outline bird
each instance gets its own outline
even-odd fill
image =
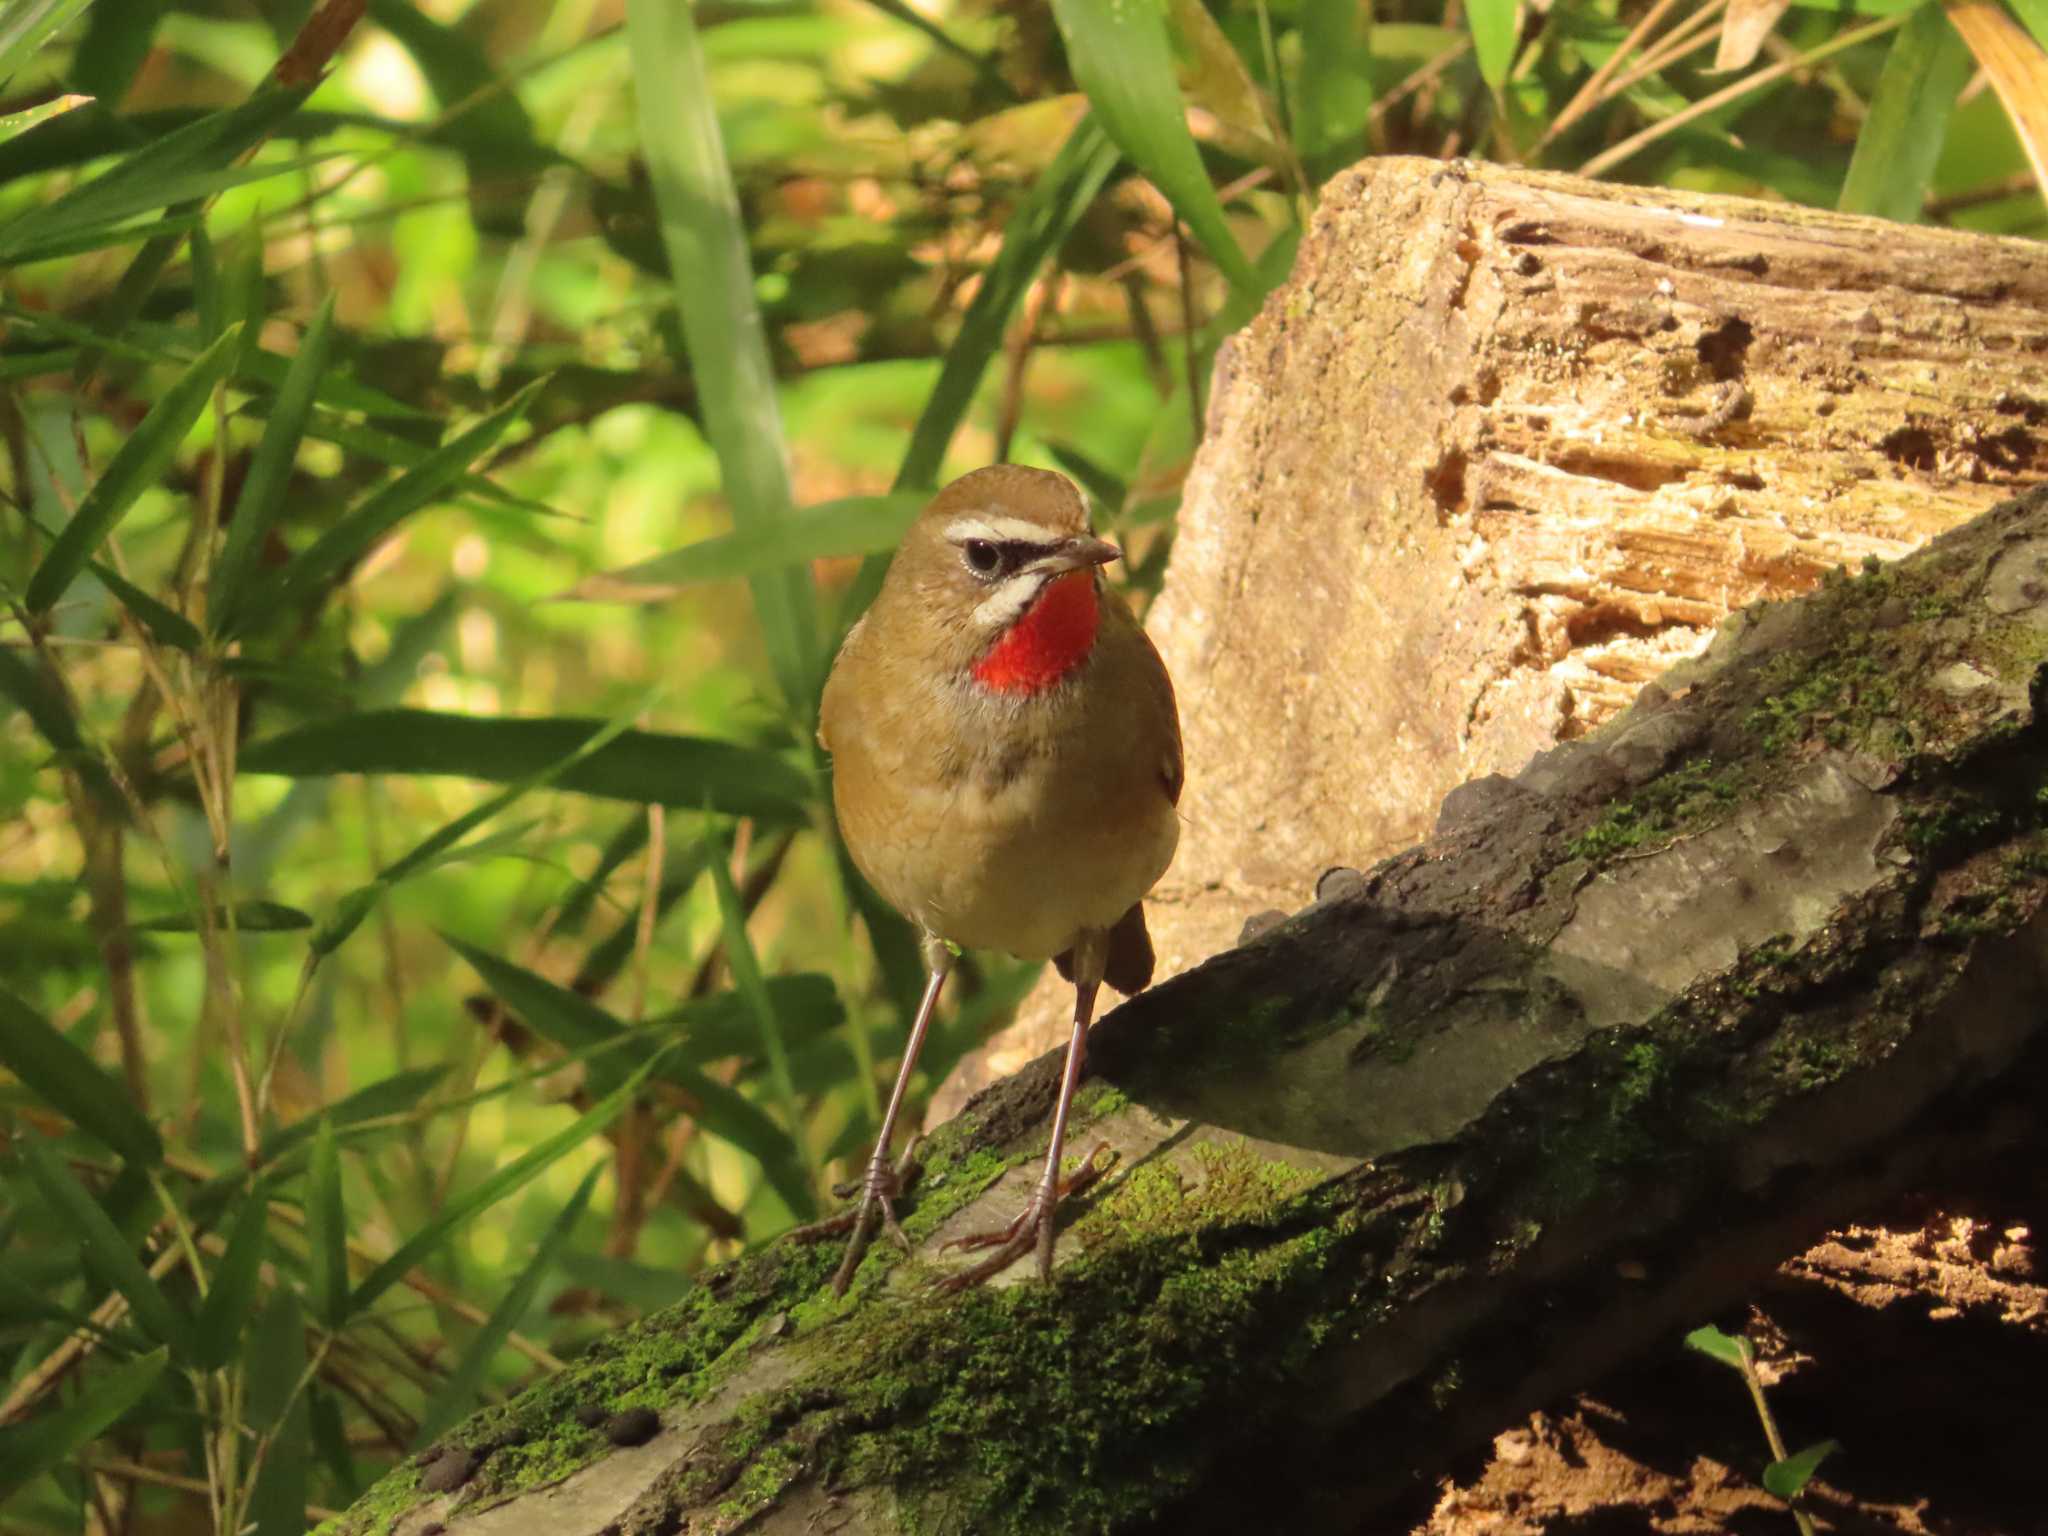
[[[1087,505],[1075,483],[1055,472],[1007,464],[978,469],[942,488],[907,529],[871,606],[842,641],[821,697],[818,740],[831,757],[835,817],[846,853],[875,891],[918,928],[927,978],[855,1208],[804,1230],[850,1233],[832,1288],[844,1295],[879,1223],[907,1247],[893,1207],[902,1179],[888,1155],[909,1082],[947,976],[962,949],[1002,950],[1025,960],[1052,960],[1074,989],[1073,1018],[1044,1167],[1026,1207],[1008,1227],[955,1241],[991,1253],[942,1284],[972,1286],[1036,1249],[1040,1277],[1050,1280],[1058,1203],[1098,1175],[1095,1156],[1063,1187],[1060,1172],[1068,1121],[1100,985],[1131,996],[1149,984],[1155,964],[1142,901],[1169,867],[1179,840],[1183,758],[1175,691],[1163,660],[1103,571],[1122,551],[1090,530]]]

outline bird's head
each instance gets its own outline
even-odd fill
[[[888,585],[902,592],[930,625],[932,647],[984,687],[1000,693],[1030,694],[1056,683],[1084,659],[1093,645],[1100,615],[1097,567],[1121,557],[1118,547],[1091,534],[1083,498],[1071,481],[1053,472],[1000,464],[968,474],[945,487],[915,521],[892,564]]]

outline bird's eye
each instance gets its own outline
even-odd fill
[[[970,571],[979,576],[993,576],[999,569],[1002,562],[1001,551],[995,543],[980,539],[969,539],[962,546],[964,560]]]

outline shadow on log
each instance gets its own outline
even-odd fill
[[[823,1286],[837,1250],[781,1242],[708,1276],[694,1294],[508,1406],[477,1416],[372,1492],[335,1530],[604,1533],[1352,1530],[1515,1414],[1678,1334],[1821,1231],[1950,1158],[1975,1157],[2030,1128],[2041,1091],[2048,990],[2048,733],[2035,699],[2048,655],[2048,488],[2004,504],[1900,563],[1833,579],[1810,598],[1752,608],[1599,733],[1449,796],[1434,839],[1365,873],[1334,873],[1307,909],[1112,1013],[1095,1031],[1077,1150],[1108,1142],[1119,1166],[1068,1213],[1057,1279],[937,1295],[946,1239],[1009,1214],[1025,1199],[1056,1083],[1053,1057],[992,1088],[932,1138],[906,1214],[913,1254],[878,1245],[843,1303]]]

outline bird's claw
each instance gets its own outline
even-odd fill
[[[966,1234],[943,1243],[942,1250],[994,1250],[983,1259],[936,1282],[936,1288],[946,1292],[964,1290],[987,1280],[1036,1248],[1041,1278],[1050,1280],[1059,1202],[1092,1186],[1116,1164],[1116,1155],[1108,1143],[1097,1143],[1074,1174],[1061,1178],[1050,1193],[1041,1183],[1022,1212],[1004,1229]]]
[[[911,1245],[896,1214],[893,1203],[922,1171],[917,1158],[922,1139],[914,1138],[893,1167],[878,1157],[872,1160],[861,1183],[837,1188],[833,1193],[849,1197],[857,1188],[861,1198],[851,1209],[792,1230],[789,1236],[794,1241],[810,1241],[832,1236],[848,1235],[847,1248],[832,1283],[835,1294],[843,1296],[874,1235],[876,1214],[893,1239],[907,1252]]]

